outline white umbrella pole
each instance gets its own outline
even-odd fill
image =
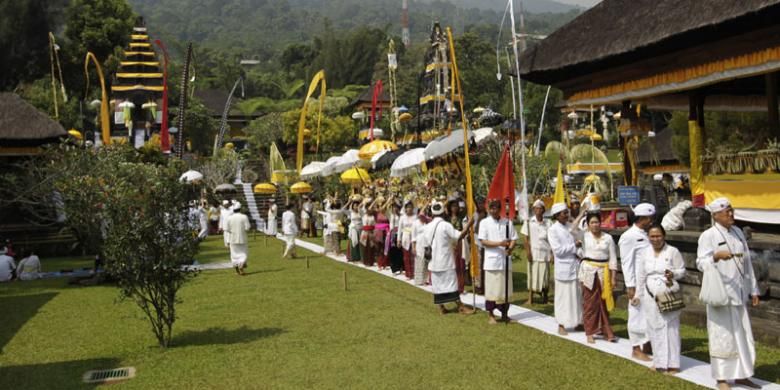
[[[540,152],[541,136],[543,131],[543,127],[547,104],[551,88],[551,86],[548,86],[545,98],[541,115],[540,124],[538,130],[537,140],[535,152],[535,155],[539,156]]]

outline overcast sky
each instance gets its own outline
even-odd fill
[[[555,0],[561,3],[571,4],[578,5],[586,7],[590,7],[600,2],[602,0]]]

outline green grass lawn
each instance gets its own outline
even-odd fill
[[[267,388],[493,388],[637,388],[695,388],[691,383],[653,373],[638,365],[520,325],[488,326],[486,314],[439,316],[428,293],[378,274],[326,259],[302,250],[298,254],[312,256],[309,269],[303,260],[281,260],[281,243],[261,238],[250,241],[249,276],[239,277],[232,270],[206,271],[181,290],[173,347],[160,350],[141,312],[131,302],[117,302],[118,291],[112,286],[71,287],[62,279],[0,285],[0,389],[91,388],[79,381],[86,370],[127,366],[137,367],[137,378],[115,386],[140,389]],[[779,350],[758,346],[757,376],[778,381]],[[698,358],[706,358],[706,336],[703,331],[683,327],[684,351]],[[220,236],[207,240],[198,259],[201,263],[227,260]],[[619,332],[625,335],[625,315],[618,312],[614,321]],[[349,291],[343,291],[342,274],[347,271]],[[517,288],[525,281],[523,273],[515,272]],[[552,308],[540,305],[534,308],[548,313]],[[514,295],[514,300],[524,300],[523,292]],[[519,260],[515,269],[524,271],[524,264]]]

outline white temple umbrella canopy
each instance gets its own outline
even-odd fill
[[[390,175],[392,177],[401,177],[406,176],[419,168],[420,164],[424,162],[425,158],[424,154],[425,148],[415,148],[404,153],[395,160],[392,165]]]
[[[437,138],[430,142],[425,148],[424,156],[426,160],[430,160],[442,156],[455,150],[458,148],[463,146],[463,132],[462,128],[457,130],[453,130],[450,135],[445,135]],[[469,138],[473,138],[474,133],[470,131],[469,134]]]
[[[325,164],[322,168],[321,172],[321,176],[326,177],[331,175],[335,173],[335,172],[334,168],[336,163],[340,160],[341,156],[334,156],[327,159],[325,163]]]
[[[496,134],[492,128],[488,127],[484,127],[473,131],[474,136],[474,140],[478,145],[496,136]]]
[[[385,149],[377,153],[373,156],[371,157],[370,162],[372,168],[375,168],[375,165],[379,158],[386,154],[386,153],[390,151],[389,149]]]
[[[221,184],[217,186],[214,190],[217,192],[224,192],[235,191],[236,189],[236,187],[234,185],[225,183],[226,184]]]
[[[179,180],[182,182],[190,183],[201,180],[204,178],[203,174],[197,171],[193,170],[189,170],[184,173],[181,176]]]
[[[340,173],[345,171],[355,166],[364,166],[365,162],[359,158],[359,151],[355,149],[350,149],[341,156],[338,161],[334,164],[333,169],[333,173]]]
[[[311,179],[312,178],[321,176],[323,169],[327,163],[324,162],[314,161],[303,167],[300,174],[300,178],[303,180]]]

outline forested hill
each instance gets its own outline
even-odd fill
[[[308,41],[324,31],[327,23],[334,30],[350,30],[359,26],[375,27],[384,30],[389,34],[400,36],[401,0],[129,0],[135,11],[145,17],[150,31],[173,41],[192,41],[214,48],[241,50],[262,57],[269,56],[290,43]],[[432,22],[437,21],[453,27],[456,34],[471,27],[479,26],[484,35],[490,35],[500,22],[503,11],[502,0],[426,0],[422,1],[410,1],[409,16],[413,42],[422,42],[426,39]],[[525,15],[529,32],[544,34],[549,33],[575,17],[582,10],[550,1],[547,8],[533,8],[538,9],[568,10],[566,14],[543,13]],[[472,5],[482,3],[481,8],[464,8],[453,3]],[[527,4],[543,4],[547,0],[532,0]]]
[[[577,6],[566,4],[551,0],[517,0],[514,5],[518,10],[521,5],[524,10],[531,13],[565,13],[577,9]],[[450,0],[448,1],[458,6],[466,8],[476,8],[502,11],[506,8],[507,0]],[[423,0],[424,2],[429,0]]]

